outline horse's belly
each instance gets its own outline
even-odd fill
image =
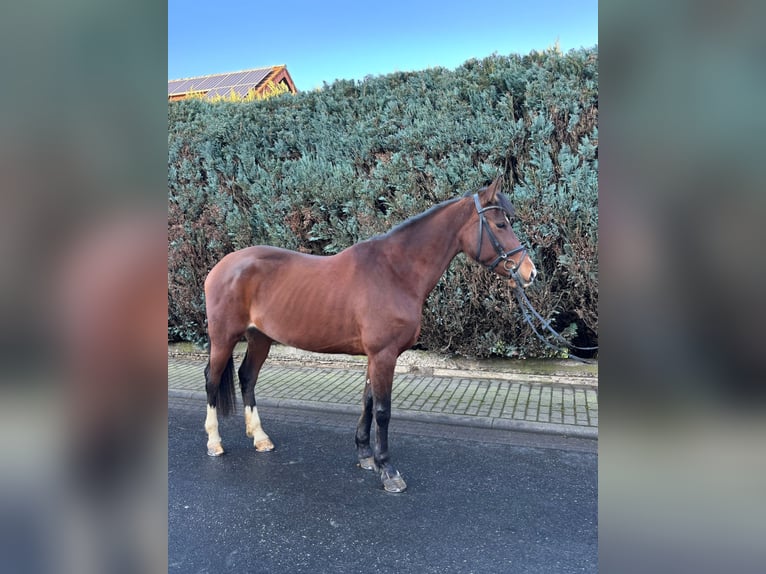
[[[318,342],[314,340],[309,340],[295,339],[284,343],[284,344],[304,350],[321,353],[339,354],[358,355],[362,355],[366,354],[361,344],[357,341],[334,341]]]
[[[365,354],[362,344],[358,337],[329,332],[325,329],[315,331],[311,328],[299,329],[286,329],[278,327],[271,329],[267,326],[262,330],[268,336],[280,343],[293,347],[308,351],[326,353],[339,353],[355,355]]]
[[[274,304],[265,306],[254,313],[253,324],[262,332],[274,340],[283,344],[309,351],[329,353],[364,354],[364,349],[361,340],[358,325],[354,318],[355,314],[352,309],[336,303],[320,302],[306,304],[305,299],[291,304],[278,305]]]

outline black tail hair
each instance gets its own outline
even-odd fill
[[[233,377],[234,371],[233,355],[229,359],[221,377],[217,392],[215,406],[218,412],[223,416],[227,416],[231,414],[235,411],[236,403],[236,395]],[[205,370],[205,376],[206,382],[209,382],[210,361],[208,360]]]

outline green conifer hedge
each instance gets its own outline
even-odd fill
[[[383,231],[436,203],[476,189],[502,173],[517,212],[516,233],[528,247],[541,276],[527,294],[536,308],[577,345],[597,344],[598,316],[598,53],[597,47],[562,54],[555,50],[469,60],[454,71],[439,68],[367,78],[362,81],[337,81],[319,90],[248,103],[185,101],[169,103],[168,160],[169,216],[169,340],[203,341],[205,337],[203,282],[208,271],[225,253],[253,244],[269,244],[317,254],[332,254]],[[424,308],[420,347],[475,357],[498,356],[543,357],[551,355],[523,322],[506,283],[460,254],[432,293]]]

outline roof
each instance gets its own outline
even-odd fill
[[[279,65],[232,72],[172,80],[168,80],[168,100],[182,99],[192,96],[203,96],[209,99],[219,96],[228,96],[233,92],[242,97],[246,96],[250,90],[254,89],[258,92],[264,89],[269,81],[275,84],[284,83],[293,94],[297,91],[285,65]]]

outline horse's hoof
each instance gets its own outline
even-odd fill
[[[213,445],[208,445],[207,454],[212,457],[216,457],[220,456],[224,454],[224,450],[221,444],[218,443]]]
[[[369,457],[359,459],[359,464],[358,462],[359,467],[365,470],[375,470],[376,466],[374,461],[374,457],[371,456]]]
[[[406,484],[398,470],[393,475],[389,474],[385,471],[381,471],[381,478],[385,492],[400,493],[406,491]]]
[[[273,443],[270,439],[266,438],[255,442],[254,445],[257,452],[268,452],[274,450],[275,447]]]

